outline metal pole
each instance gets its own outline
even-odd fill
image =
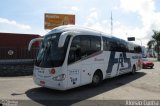
[[[111,36],[113,33],[113,23],[112,20],[113,22],[112,14],[112,10],[111,12]]]

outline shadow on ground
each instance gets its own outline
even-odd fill
[[[120,76],[110,79],[104,80],[102,84],[101,85],[96,87],[92,87],[89,85],[84,86],[80,87],[65,91],[61,91],[53,90],[41,87],[31,89],[25,92],[28,97],[36,103],[43,105],[57,106],[62,105],[66,106],[71,105],[76,105],[76,104],[92,97],[96,96],[105,92],[107,92],[116,88],[120,87],[133,81],[144,76],[146,74],[143,72],[137,72],[133,75],[128,74]],[[94,103],[92,100],[91,105],[95,104],[94,105],[96,104]]]

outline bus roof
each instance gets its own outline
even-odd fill
[[[74,25],[63,25],[52,29],[51,31],[46,34],[46,35],[55,33],[59,33],[67,31],[73,31],[78,32],[85,33],[89,35],[93,35],[91,34],[99,36],[101,35],[102,36],[108,37],[114,39],[120,40],[127,43],[127,42],[131,44],[132,45],[137,45],[131,42],[129,42],[125,40],[119,38],[109,34],[107,34],[103,32],[88,28],[80,26]]]
[[[62,25],[64,26],[60,26],[53,29],[47,34],[48,36],[48,34],[57,33],[68,31],[72,31],[84,33],[89,34],[100,35],[101,33],[102,32],[98,31],[84,27],[73,25]]]

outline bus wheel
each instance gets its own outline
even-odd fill
[[[102,81],[102,73],[100,71],[96,71],[93,76],[92,81],[92,85],[95,86],[99,85]]]
[[[136,70],[135,64],[132,69],[132,72],[130,73],[135,74]]]

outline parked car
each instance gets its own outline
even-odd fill
[[[153,62],[148,60],[149,59],[143,58],[142,60],[143,68],[153,68],[154,64]]]

